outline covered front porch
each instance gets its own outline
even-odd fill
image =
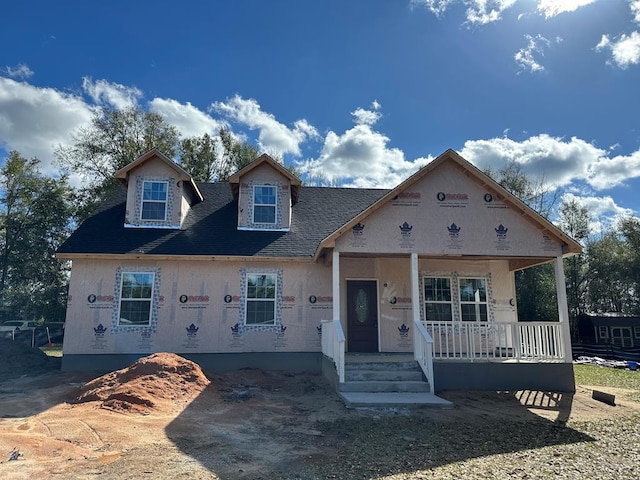
[[[429,393],[450,389],[515,390],[525,388],[564,391],[574,390],[565,282],[562,255],[546,259],[510,260],[495,258],[435,258],[414,253],[373,260],[369,257],[343,255],[333,250],[331,259],[333,286],[333,319],[322,322],[322,352],[326,365],[325,374],[332,377],[337,389],[342,390],[349,381],[345,372],[348,355],[365,352],[369,355],[410,354],[421,371]],[[513,270],[549,261],[554,262],[559,321],[539,322],[518,322]],[[365,280],[377,284],[374,313],[362,321],[357,319],[358,314],[371,309],[362,293],[359,304],[353,289]],[[359,335],[357,328],[369,322],[378,340],[370,344],[350,341],[349,336]],[[461,291],[471,284],[477,289],[468,297]],[[446,288],[434,288],[439,278],[450,279],[441,283]],[[386,338],[397,334],[399,340]],[[404,308],[397,307],[400,300]]]

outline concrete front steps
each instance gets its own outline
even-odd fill
[[[420,368],[411,355],[401,354],[347,354],[345,360],[345,383],[340,384],[338,393],[348,407],[357,408],[403,408],[425,406],[444,408],[452,408],[452,403],[429,392],[430,388]]]

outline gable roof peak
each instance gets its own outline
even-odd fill
[[[202,201],[203,197],[191,175],[179,165],[156,148],[154,148],[141,155],[125,166],[120,169],[113,175],[118,179],[127,187],[130,172],[142,164],[153,158],[158,158],[177,173],[185,184],[188,184],[194,195],[197,201]]]
[[[281,164],[275,160],[269,155],[267,153],[263,153],[252,162],[229,177],[229,183],[239,183],[240,178],[261,165],[265,163],[289,179],[292,186],[300,186],[301,182],[299,178]]]

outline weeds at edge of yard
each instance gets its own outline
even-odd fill
[[[633,392],[625,396],[634,401],[640,402],[640,371],[635,371],[596,366],[597,365],[574,365],[575,384],[582,385],[609,387],[632,390]]]
[[[63,356],[62,345],[63,344],[54,344],[56,345],[48,346],[43,346],[39,347],[47,356],[51,357],[55,357],[59,358]]]

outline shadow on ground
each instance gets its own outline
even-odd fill
[[[591,437],[566,426],[573,402],[572,394],[536,392],[443,392],[442,396],[452,401],[456,407],[449,410],[422,409],[410,411],[363,411],[347,410],[321,376],[245,370],[221,376],[209,375],[213,382],[166,429],[166,434],[178,448],[222,479],[251,478],[374,478],[424,470],[486,456],[592,441]],[[528,407],[546,411],[545,418],[531,412]]]

